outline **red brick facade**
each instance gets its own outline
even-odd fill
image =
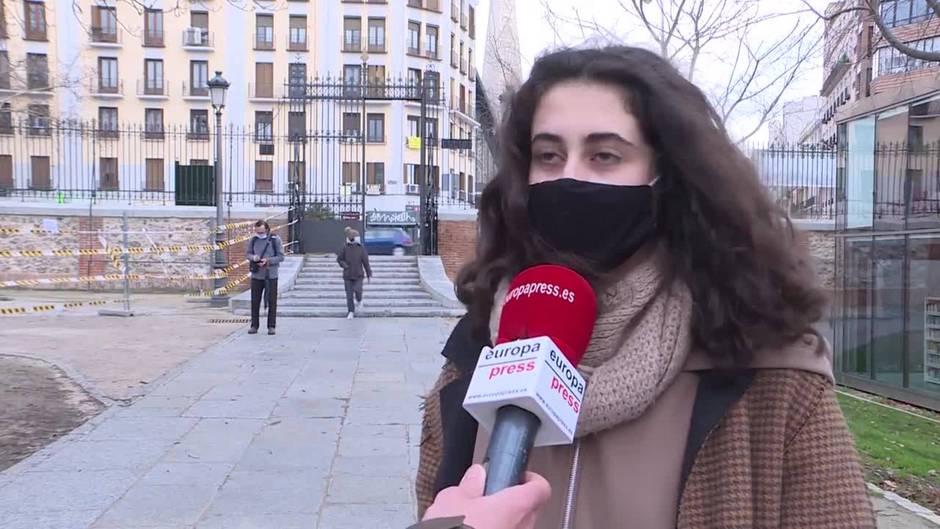
[[[465,220],[440,220],[438,226],[438,250],[449,279],[454,280],[459,269],[473,258],[475,250],[477,230],[477,224],[475,218]]]

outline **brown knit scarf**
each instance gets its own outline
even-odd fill
[[[589,381],[578,424],[577,436],[581,437],[607,429],[639,417],[673,381],[684,365],[691,347],[691,294],[685,285],[677,281],[668,285],[663,275],[666,253],[661,247],[647,247],[613,274],[620,280],[598,289],[598,316],[588,348],[579,368]],[[491,333],[495,337],[507,285],[503,285],[497,294],[490,322]]]

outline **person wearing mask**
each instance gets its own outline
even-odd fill
[[[486,473],[481,465],[473,465],[466,472],[459,485],[441,491],[425,514],[423,522],[408,529],[532,529],[539,510],[550,497],[551,487],[545,479],[535,473],[527,473],[523,484],[505,489],[491,496],[483,496]]]
[[[276,326],[277,286],[279,265],[285,257],[281,240],[279,236],[271,233],[270,227],[266,221],[260,220],[255,223],[255,233],[248,242],[246,249],[246,257],[249,262],[251,297],[251,321],[248,333],[254,334],[258,333],[260,308],[263,298],[267,307],[267,327],[269,335],[274,335]]]
[[[588,350],[579,367],[588,381],[573,445],[534,448],[528,466],[557,487],[535,525],[536,529],[605,529],[625,526],[650,529],[803,528],[875,528],[875,523],[856,451],[834,394],[830,347],[818,327],[826,313],[827,298],[818,281],[808,251],[785,215],[762,187],[752,163],[734,144],[707,98],[662,57],[640,48],[616,47],[565,49],[538,58],[528,79],[510,99],[501,134],[498,172],[480,196],[477,253],[456,277],[456,292],[468,310],[444,346],[444,370],[425,402],[416,490],[420,513],[427,509],[436,493],[459,482],[464,470],[484,456],[489,436],[461,407],[480,349],[492,342],[509,281],[521,270],[540,263],[563,264],[586,276],[596,292],[598,313]]]
[[[356,309],[362,307],[363,297],[363,282],[364,278],[371,280],[372,274],[367,251],[361,241],[357,230],[347,227],[345,231],[346,239],[342,248],[337,254],[337,261],[342,269],[348,310],[347,319],[353,319]]]

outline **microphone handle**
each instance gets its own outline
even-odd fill
[[[491,495],[503,489],[521,484],[541,421],[536,415],[522,408],[512,405],[508,405],[498,409],[493,431],[484,461],[486,476],[484,495]]]

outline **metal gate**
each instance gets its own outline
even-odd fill
[[[364,65],[346,68],[347,77],[308,78],[298,65],[291,65],[281,108],[287,112],[286,126],[288,173],[291,191],[291,205],[296,205],[299,223],[295,233],[302,252],[319,252],[325,247],[323,229],[336,230],[336,246],[342,244],[342,231],[336,227],[345,224],[366,230],[366,197],[384,195],[387,175],[396,176],[418,208],[420,254],[437,254],[437,197],[440,187],[440,137],[443,93],[438,73],[428,70],[410,78],[386,78],[379,67]],[[389,141],[391,130],[400,130],[404,145]],[[368,152],[384,150],[384,156]],[[397,158],[403,163],[389,163]]]

